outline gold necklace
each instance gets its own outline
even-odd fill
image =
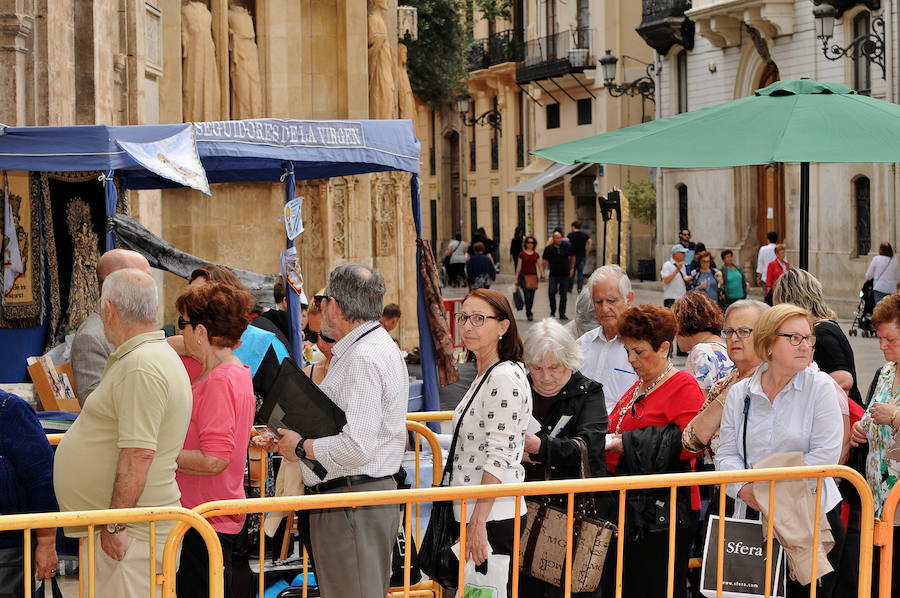
[[[644,392],[639,395],[636,393],[641,384],[634,387],[630,401],[619,410],[619,419],[616,428],[616,434],[619,434],[625,414],[634,406],[637,401],[647,396],[658,386],[673,367],[671,363],[669,363],[666,368],[650,385]]]

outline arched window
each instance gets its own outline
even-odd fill
[[[678,194],[678,208],[679,230],[689,229],[688,216],[688,191],[686,185],[682,184],[676,187]]]
[[[871,222],[870,199],[870,181],[867,177],[861,176],[854,180],[853,184],[854,190],[854,200],[856,216],[856,234],[857,256],[865,256],[870,252],[871,246]]]

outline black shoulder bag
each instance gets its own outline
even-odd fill
[[[457,524],[454,517],[452,501],[434,501],[432,508],[431,515],[418,552],[419,563],[421,571],[445,588],[455,588],[458,582],[459,561],[453,553],[451,548],[457,536],[455,532]],[[487,370],[471,396],[456,425],[444,468],[440,487],[451,486],[453,459],[462,422],[476,396],[494,368],[503,361],[499,361]],[[460,527],[466,522],[459,522]]]

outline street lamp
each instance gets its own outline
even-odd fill
[[[872,20],[872,31],[860,35],[850,42],[846,48],[842,48],[837,43],[829,45],[829,41],[833,37],[835,20],[838,10],[830,4],[824,3],[813,8],[813,13],[815,20],[815,30],[817,38],[821,40],[823,53],[826,59],[834,61],[844,57],[848,57],[855,61],[861,57],[865,58],[868,62],[878,65],[882,71],[883,78],[886,78],[885,59],[885,23],[883,17],[879,16]]]
[[[464,126],[474,127],[476,124],[480,126],[488,125],[500,132],[502,118],[500,112],[493,108],[483,113],[477,117],[471,118],[468,117],[469,105],[469,99],[465,97],[459,97],[457,100],[457,107]]]
[[[655,84],[653,77],[654,66],[629,56],[624,57],[646,65],[646,74],[628,83],[619,84],[615,82],[618,58],[607,49],[605,55],[599,59],[604,85],[611,96],[618,97],[626,94],[633,97],[639,95],[644,99],[655,103]]]

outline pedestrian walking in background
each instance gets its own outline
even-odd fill
[[[473,236],[468,249],[468,253],[470,257],[474,254],[474,247],[476,243],[481,242],[484,247],[484,253],[491,259],[493,263],[497,263],[499,259],[498,242],[487,237],[485,229],[483,227],[479,227]]]
[[[695,290],[700,291],[708,297],[713,303],[717,303],[719,296],[718,271],[712,265],[712,256],[705,250],[697,254],[698,267],[691,270],[691,290]]]
[[[765,294],[771,305],[771,299],[769,296],[776,282],[781,276],[785,272],[789,270],[790,266],[785,257],[785,246],[782,244],[777,244],[775,248],[775,258],[769,263],[767,268]]]
[[[757,286],[765,286],[769,263],[775,259],[775,252],[776,244],[778,240],[777,232],[771,231],[767,233],[768,244],[760,247],[758,254],[756,273],[756,280]]]
[[[468,243],[462,240],[460,233],[456,233],[455,237],[448,245],[446,252],[448,267],[448,279],[449,283],[453,288],[461,285],[465,279],[465,268],[467,257]]]
[[[523,243],[524,239],[522,227],[516,227],[514,234],[510,242],[509,252],[513,262],[513,271],[518,272],[518,265],[519,255],[523,249]]]
[[[538,281],[544,281],[544,271],[540,256],[536,251],[537,239],[530,235],[524,238],[524,247],[518,257],[518,264],[515,276],[515,285],[522,290],[525,304],[526,314],[528,321],[533,321],[533,306],[535,293],[538,287]]]
[[[555,317],[557,308],[556,295],[559,294],[559,319],[563,321],[567,320],[566,311],[568,286],[574,273],[575,259],[571,244],[563,241],[562,233],[558,230],[553,233],[550,244],[544,250],[543,255],[544,269],[549,272],[548,292],[550,308],[550,316]]]
[[[695,250],[693,260],[685,260],[688,264],[687,270],[691,275],[696,270],[700,268],[700,259],[699,257],[701,253],[707,252],[706,245],[702,242],[697,242],[695,245]],[[715,269],[718,268],[711,253],[709,253],[710,257],[710,268]]]
[[[749,287],[749,283],[746,279],[740,267],[734,263],[734,258],[733,251],[729,249],[721,251],[722,267],[718,269],[717,279],[719,296],[718,301],[723,310],[736,301],[746,298]]]
[[[865,277],[866,281],[873,280],[873,288],[874,302],[876,305],[885,297],[893,294],[897,291],[898,277],[898,264],[896,260],[893,256],[893,249],[890,243],[884,242],[879,245],[879,254],[872,259],[867,269]]]
[[[675,244],[671,251],[671,259],[666,261],[663,265],[660,272],[664,286],[664,307],[671,307],[675,300],[683,296],[687,291],[687,285],[691,283],[691,278],[687,273],[685,269],[685,258],[688,250],[682,244]]]
[[[485,247],[480,241],[473,244],[474,253],[470,257],[466,265],[467,278],[470,291],[479,288],[489,288],[496,277],[496,270],[493,262],[489,256],[485,255]]]
[[[572,246],[573,252],[575,256],[575,268],[574,279],[569,288],[569,293],[577,281],[577,291],[580,293],[583,287],[583,273],[586,257],[590,252],[593,246],[593,240],[588,234],[580,230],[581,226],[579,221],[573,221],[571,225],[572,230],[568,233],[567,238]]]
[[[680,231],[679,238],[679,244],[685,248],[685,261],[688,265],[692,263],[696,252],[696,244],[691,239],[692,235],[689,229],[685,228]]]

